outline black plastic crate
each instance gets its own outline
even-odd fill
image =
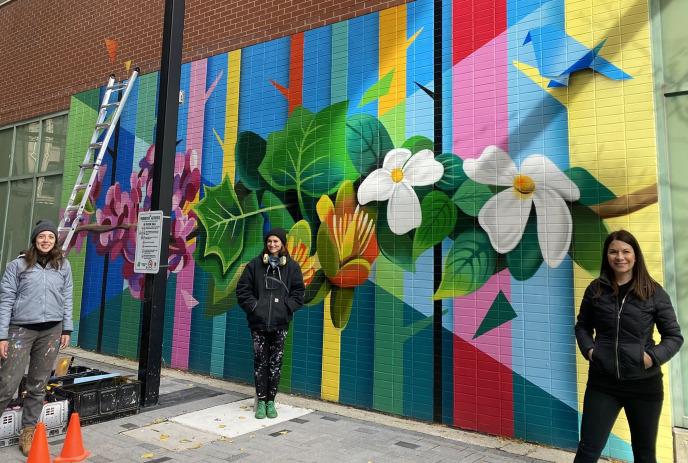
[[[128,377],[116,376],[95,381],[73,384],[64,384],[54,387],[54,393],[69,400],[70,406],[70,413],[78,412],[82,423],[87,424],[121,417],[126,415],[138,413],[140,406],[140,381]]]

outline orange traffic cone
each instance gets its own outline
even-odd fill
[[[27,463],[51,463],[51,459],[49,449],[45,425],[43,422],[38,422],[36,426],[31,446],[28,457]]]
[[[60,456],[55,459],[55,463],[79,462],[89,457],[91,453],[84,448],[82,439],[79,416],[75,411],[71,416],[69,423],[63,448]]]

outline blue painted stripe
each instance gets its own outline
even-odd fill
[[[349,114],[364,113],[377,117],[378,105],[377,100],[360,108],[357,108],[365,91],[378,81],[379,63],[379,16],[377,12],[349,20],[349,48],[348,52],[349,60],[347,86],[349,102]]]
[[[303,106],[313,112],[317,112],[330,105],[331,96],[332,39],[332,29],[330,25],[304,32],[303,93]]]

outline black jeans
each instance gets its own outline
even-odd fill
[[[635,463],[656,463],[656,443],[662,400],[648,400],[640,398],[619,397],[588,386],[585,393],[581,429],[581,436],[574,463],[592,463],[597,462],[603,449],[606,444],[613,425],[621,409],[624,408],[629,425],[631,436],[631,441]]]
[[[281,372],[281,368],[285,341],[287,336],[287,330],[266,331],[253,329],[251,333],[253,341],[254,353],[254,376],[256,393],[258,400],[267,401],[274,401],[278,388]]]

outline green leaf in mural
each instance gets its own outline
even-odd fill
[[[304,305],[310,306],[318,304],[324,300],[324,299],[330,291],[332,287],[322,269],[319,269],[316,273],[309,285],[306,288],[304,296]]]
[[[477,217],[481,209],[484,205],[494,194],[489,186],[468,179],[463,182],[454,195],[453,198],[454,203],[466,214],[473,217]]]
[[[569,252],[569,254],[578,265],[593,275],[597,275],[601,267],[603,244],[609,232],[603,220],[588,207],[578,203],[573,203],[571,207],[573,224],[572,243]]]
[[[195,204],[193,208],[206,232],[206,243],[203,257],[212,254],[216,255],[222,260],[223,272],[227,271],[240,254],[243,248],[245,216],[235,192],[228,177],[226,176],[220,185],[212,187],[204,186],[204,197],[199,203]]]
[[[364,93],[359,104],[359,108],[360,108],[378,99],[383,96],[387,95],[390,89],[391,83],[394,75],[395,69],[392,69],[384,76],[377,82],[367,89]]]
[[[499,292],[472,338],[475,339],[488,332],[514,319],[518,316],[510,303],[502,291]]]
[[[402,147],[410,150],[414,155],[420,151],[427,149],[434,152],[434,145],[433,141],[426,137],[420,135],[416,135],[406,140],[402,146]]]
[[[463,296],[469,294],[484,285],[494,273],[497,255],[490,243],[488,236],[482,229],[476,228],[459,234],[445,260],[443,275],[440,286],[433,296],[433,300]]]
[[[520,242],[513,250],[506,254],[506,259],[509,270],[512,276],[517,280],[524,281],[530,278],[536,273],[543,261],[542,253],[539,244],[537,228],[537,219],[535,211],[532,210]]]
[[[267,187],[267,183],[263,179],[258,172],[258,168],[265,156],[267,143],[260,135],[250,131],[245,131],[238,134],[236,145],[236,170],[239,178],[246,187],[251,190],[263,189]]]
[[[456,207],[450,198],[442,191],[435,190],[427,194],[423,199],[421,204],[422,216],[422,221],[420,226],[415,232],[413,242],[413,259],[414,261],[424,252],[431,247],[439,243],[451,233],[455,226],[457,217]]]
[[[332,288],[330,310],[331,319],[335,327],[341,330],[345,328],[348,323],[350,317],[354,296],[354,288],[342,288],[334,286]]]
[[[616,195],[600,182],[589,172],[585,169],[580,167],[574,167],[563,171],[578,187],[580,191],[580,203],[587,206],[599,204],[616,198]]]
[[[348,102],[340,102],[332,105],[315,114],[302,107],[296,108],[290,115],[284,130],[272,133],[268,137],[266,155],[258,169],[263,178],[277,191],[296,190],[299,196],[303,193],[315,197],[333,193],[345,179],[356,180],[359,176],[346,151],[345,131]]]
[[[390,136],[383,124],[375,117],[368,114],[356,114],[348,119],[346,125],[346,146],[350,158],[358,172],[362,175],[366,175],[375,168],[381,166],[385,155],[394,148],[394,146]]]
[[[457,190],[468,178],[463,169],[463,160],[458,156],[452,153],[442,153],[434,158],[444,166],[444,172],[442,178],[434,185],[450,194],[454,194]]]
[[[285,230],[289,230],[294,224],[294,220],[284,204],[273,192],[268,190],[263,193],[262,202],[263,207],[267,210],[266,214],[270,222],[270,226],[274,228],[275,227],[283,228]]]
[[[413,257],[413,241],[409,234],[401,235],[394,234],[390,229],[387,223],[386,210],[387,206],[384,203],[377,206],[377,217],[376,221],[377,227],[377,239],[380,252],[392,262],[408,272],[415,272],[415,260]]]

